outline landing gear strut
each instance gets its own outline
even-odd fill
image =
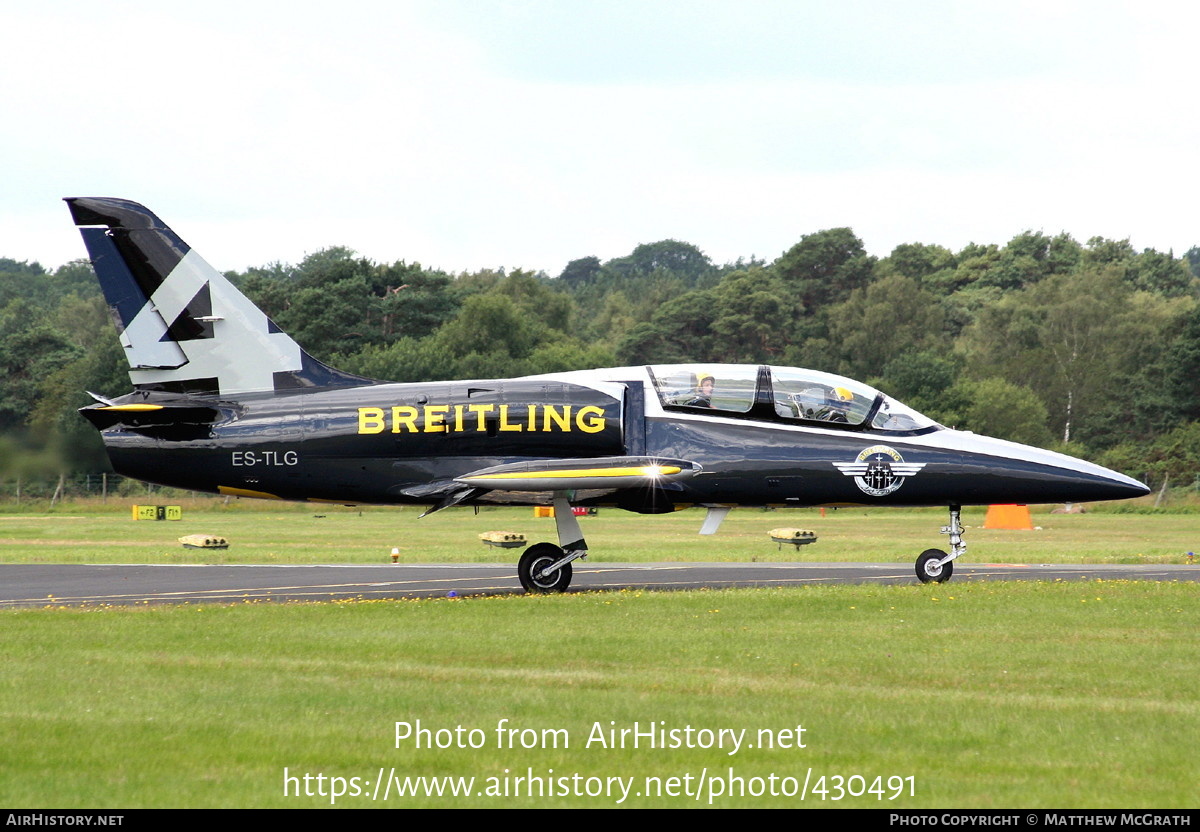
[[[571,506],[568,492],[554,492],[553,501],[559,544],[538,543],[527,548],[520,558],[518,566],[518,577],[525,591],[531,593],[563,592],[567,590],[573,575],[572,561],[587,556],[587,546]]]
[[[952,504],[949,508],[950,514],[950,525],[942,527],[941,533],[949,535],[951,553],[938,549],[928,549],[919,556],[916,562],[916,575],[922,583],[936,582],[940,583],[949,580],[953,573],[953,561],[965,553],[967,548],[962,538],[964,529],[961,523],[961,507]]]

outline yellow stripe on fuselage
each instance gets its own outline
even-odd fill
[[[570,469],[551,471],[537,471],[511,472],[461,478],[462,480],[485,479],[525,479],[591,477],[620,477],[666,475],[679,473],[682,469],[676,466],[640,466],[632,467],[601,469]]]

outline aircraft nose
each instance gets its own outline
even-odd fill
[[[1150,488],[1142,482],[1109,469],[1100,468],[1108,477],[1100,476],[1094,486],[1104,492],[1106,496],[1091,499],[1110,500],[1117,500],[1134,498],[1144,496],[1150,492]]]
[[[1141,482],[1115,471],[1080,460],[1075,460],[1069,467],[1043,467],[1034,475],[1031,490],[1041,493],[1038,497],[1027,502],[1089,502],[1119,500],[1141,497],[1149,493],[1149,488]]]
[[[1038,460],[1041,464],[1037,465],[1044,480],[1047,492],[1057,492],[1048,502],[1085,502],[1119,500],[1141,497],[1149,493],[1150,488],[1137,480],[1113,470],[1079,459],[1059,456],[1057,460]]]
[[[1149,493],[1149,488],[1137,480],[1118,472],[1090,462],[1058,453],[993,438],[955,432],[941,439],[945,447],[954,447],[963,453],[964,468],[974,497],[982,502],[1043,503],[1082,502],[1118,500],[1140,497]]]

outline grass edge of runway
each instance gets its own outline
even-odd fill
[[[4,736],[0,778],[11,807],[321,806],[329,799],[283,797],[283,770],[374,778],[380,766],[413,775],[497,776],[506,770],[638,777],[735,770],[746,776],[817,774],[915,777],[916,797],[881,802],[873,797],[803,804],[873,807],[1186,808],[1194,803],[1200,696],[1194,685],[1196,585],[1094,581],[1080,584],[1055,583],[829,587],[665,593],[637,591],[425,601],[0,611],[7,644],[0,703]],[[595,724],[783,730],[805,725],[807,749],[748,750],[582,748]],[[419,750],[395,743],[394,722],[419,720],[431,728],[478,727],[488,740],[481,749]],[[571,748],[496,749],[494,729],[502,718],[512,727],[566,730]],[[613,805],[601,798],[488,799],[414,799],[390,805]],[[715,805],[800,805],[795,798],[720,799]],[[642,799],[633,805],[693,805],[679,798]],[[379,805],[346,797],[339,806]]]
[[[501,530],[525,534],[528,543],[556,539],[553,519],[533,517],[532,509],[448,510],[420,519],[413,509],[219,503],[209,499],[184,506],[182,521],[133,521],[128,507],[95,503],[72,506],[50,513],[0,513],[0,563],[288,564],[390,563],[393,548],[400,563],[515,563],[521,550],[483,546],[479,533]],[[938,529],[948,521],[945,510],[844,508],[839,510],[798,509],[770,511],[742,508],[731,513],[715,536],[698,535],[704,513],[697,509],[650,517],[609,510],[580,520],[594,562],[866,562],[911,564],[925,548],[947,548],[947,539]],[[1200,551],[1195,515],[1050,514],[1047,506],[1034,511],[1034,531],[983,529],[984,508],[964,510],[968,551],[964,562],[1170,564],[1188,564],[1187,552]],[[776,527],[813,529],[818,542],[798,547],[773,543],[767,533]],[[186,549],[177,538],[192,533],[226,537],[228,549]]]

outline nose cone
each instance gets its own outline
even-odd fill
[[[965,502],[992,503],[1047,503],[1119,500],[1144,496],[1150,492],[1145,484],[1123,474],[1077,458],[1020,444],[973,434],[948,431],[947,444],[954,446],[962,455],[963,472],[971,474],[973,499]]]
[[[1144,496],[1150,492],[1150,488],[1145,484],[1135,479],[1108,469],[1100,468],[1110,480],[1106,485],[1112,495],[1102,499],[1126,499]]]
[[[1046,478],[1056,491],[1074,496],[1059,497],[1055,502],[1077,502],[1119,500],[1140,497],[1149,493],[1150,489],[1144,484],[1120,473],[1076,458],[1074,469],[1059,469],[1057,473]]]

